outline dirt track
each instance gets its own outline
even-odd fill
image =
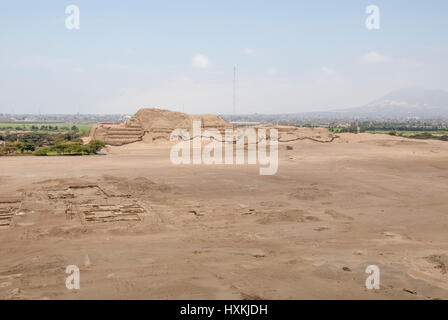
[[[280,161],[278,173],[273,176],[259,176],[259,166],[191,165],[175,166],[169,161],[169,144],[151,145],[143,142],[110,148],[107,156],[61,157],[0,157],[0,194],[2,201],[15,198],[17,202],[0,204],[14,213],[9,225],[0,229],[0,298],[13,299],[25,298],[76,299],[100,298],[111,299],[313,299],[318,298],[355,299],[421,299],[448,298],[448,197],[448,143],[439,141],[418,141],[384,135],[342,134],[340,138],[325,144],[307,141],[280,144]],[[381,290],[366,290],[364,269],[371,264],[380,266]],[[81,289],[71,291],[65,288],[66,265],[78,265],[81,271]],[[125,221],[114,221],[117,210],[125,217],[138,217]],[[98,209],[91,221],[85,218]],[[126,215],[130,207],[137,215]],[[103,206],[92,209],[91,203]],[[288,144],[294,150],[285,150]]]

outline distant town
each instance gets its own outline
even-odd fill
[[[381,118],[357,117],[351,116],[343,117],[325,116],[324,113],[318,115],[302,113],[294,114],[256,114],[219,115],[226,121],[236,126],[267,125],[285,125],[301,127],[323,127],[331,129],[338,128],[349,128],[355,125],[360,127],[360,131],[385,131],[389,130],[424,131],[448,131],[448,118],[438,118],[434,119],[428,118],[411,117],[395,118]],[[12,131],[20,124],[60,125],[85,125],[97,123],[122,123],[131,118],[130,114],[24,114],[0,114],[0,122],[3,128],[9,126]]]
[[[36,123],[67,124],[89,124],[103,122],[123,122],[130,118],[130,115],[116,114],[4,114],[0,113],[0,123]]]

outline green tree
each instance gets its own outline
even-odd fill
[[[99,151],[103,148],[105,147],[105,143],[103,141],[97,140],[91,140],[87,145],[87,147],[89,151],[89,153],[95,153]]]

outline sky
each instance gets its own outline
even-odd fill
[[[448,0],[419,1],[409,0],[364,1],[360,0],[269,1],[239,0],[178,1],[108,0],[48,0],[32,1],[15,0],[0,2],[0,113],[98,113],[105,114],[120,113],[131,114],[143,107],[156,107],[195,114],[206,113],[232,114],[233,110],[233,79],[236,66],[236,113],[286,113],[333,110],[361,106],[393,90],[412,87],[448,90]],[[366,20],[371,15],[365,11],[370,4],[379,7],[380,29],[366,29]],[[65,13],[70,4],[79,7],[79,29],[69,29],[73,12]]]

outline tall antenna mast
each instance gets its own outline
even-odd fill
[[[236,66],[234,66],[234,71],[233,88],[233,111],[234,121],[236,118]]]

